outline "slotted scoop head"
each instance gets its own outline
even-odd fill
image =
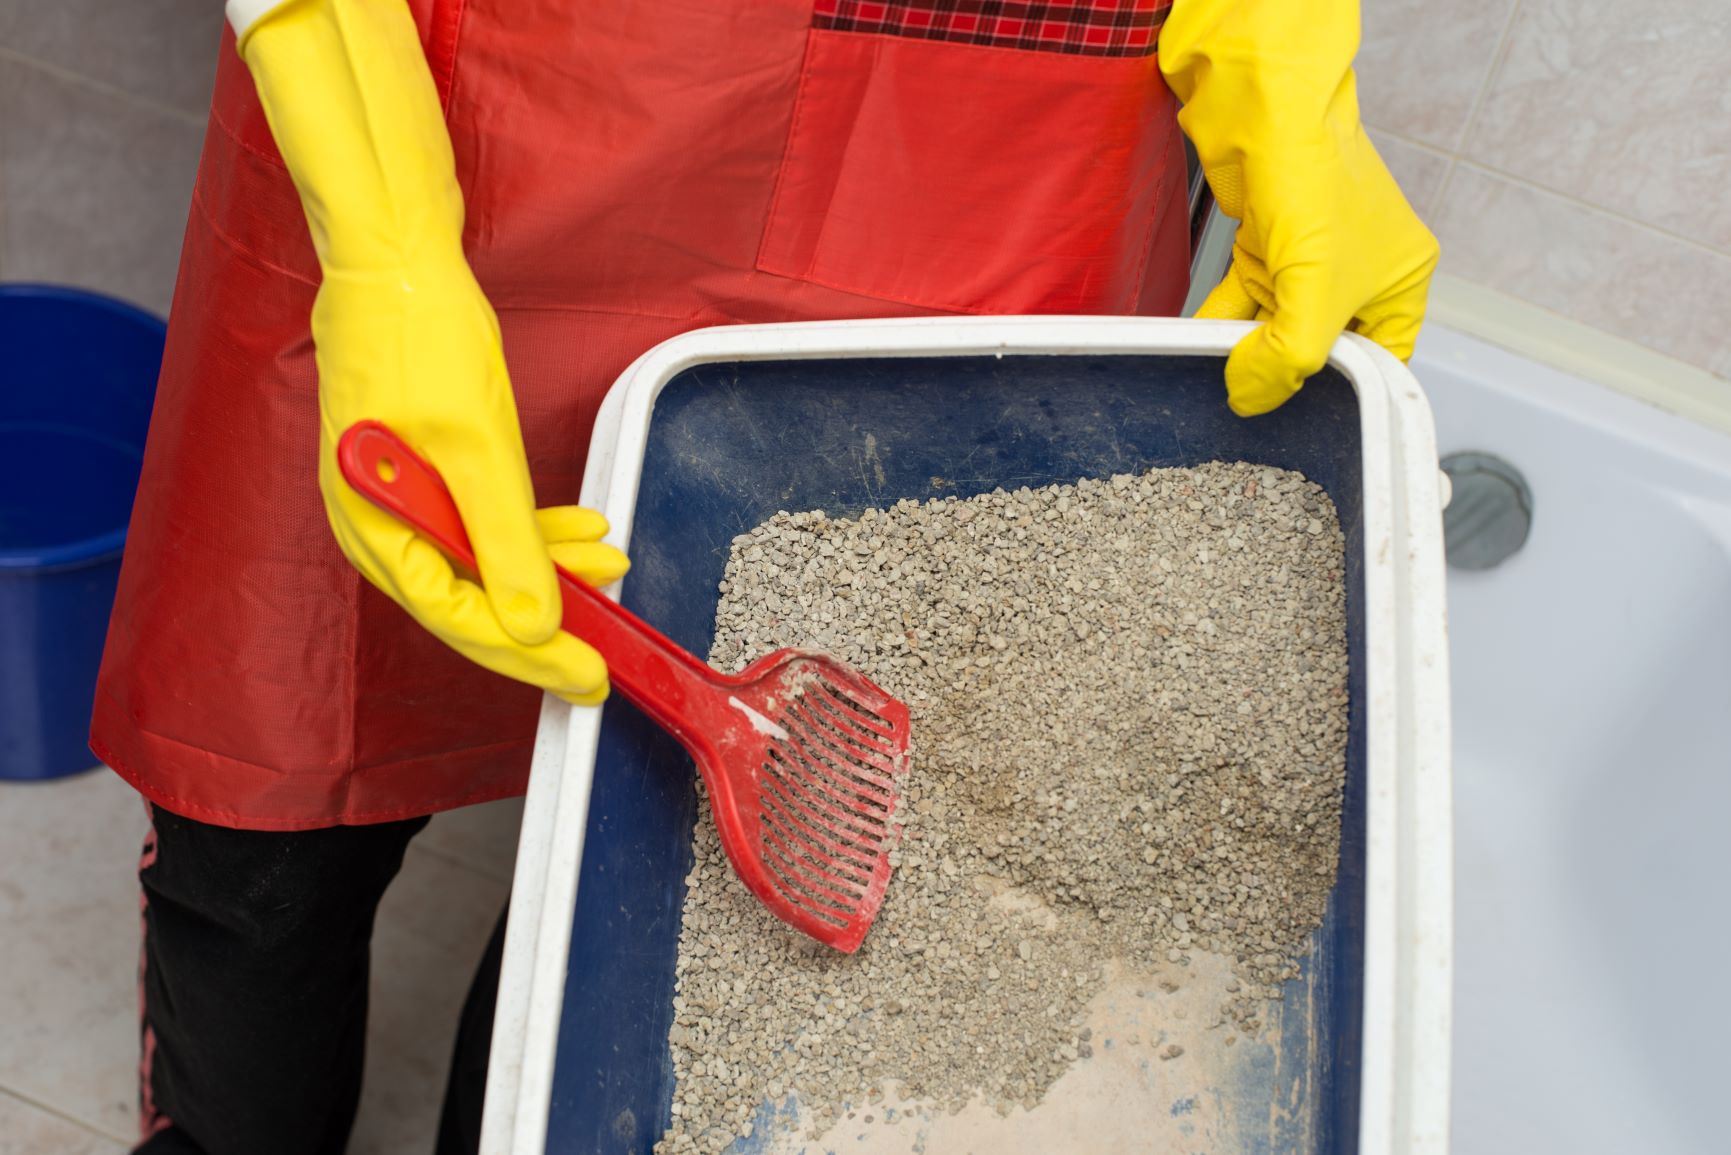
[[[849,665],[821,653],[788,649],[768,654],[736,675],[722,675],[580,580],[560,569],[564,629],[595,647],[607,662],[612,685],[684,745],[705,781],[723,849],[741,880],[772,913],[798,930],[844,953],[856,950],[882,905],[900,829],[896,816],[911,734],[907,708]],[[382,424],[364,421],[348,429],[339,445],[339,463],[351,487],[427,536],[473,574],[475,559],[455,503],[435,471]]]

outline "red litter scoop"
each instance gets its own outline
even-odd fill
[[[723,848],[743,884],[778,918],[824,944],[850,954],[859,946],[881,906],[891,871],[889,856],[900,834],[893,820],[907,763],[910,732],[908,708],[847,664],[817,652],[783,649],[758,659],[737,675],[722,675],[562,568],[563,628],[593,646],[607,661],[612,685],[688,750],[705,782]],[[419,531],[473,574],[476,561],[455,502],[435,471],[383,424],[370,421],[354,424],[341,438],[338,463],[353,489]]]

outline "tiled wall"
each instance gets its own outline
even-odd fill
[[[0,0],[0,279],[68,283],[105,290],[165,314],[168,309],[206,115],[223,15],[221,0]]]
[[[1381,152],[1444,246],[1443,269],[1731,378],[1731,0],[1404,0],[1363,0],[1365,29],[1359,61],[1362,113]]]
[[[1365,29],[1360,65],[1363,110],[1379,148],[1445,245],[1444,269],[1731,377],[1731,0],[1371,0],[1363,0]],[[222,17],[220,0],[0,0],[0,278],[62,281],[103,288],[163,311],[170,298]]]

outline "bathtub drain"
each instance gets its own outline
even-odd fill
[[[1481,570],[1496,567],[1523,547],[1530,531],[1533,508],[1532,492],[1521,473],[1511,464],[1493,455],[1475,452],[1460,452],[1443,457],[1440,465],[1451,481],[1452,496],[1444,515],[1445,549],[1448,564],[1460,569]]]

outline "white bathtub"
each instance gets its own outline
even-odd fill
[[[1731,959],[1731,485],[1731,437],[1434,325],[1412,366],[1433,400],[1441,452],[1483,449],[1522,469],[1535,496],[1533,529],[1525,549],[1495,571],[1449,573],[1454,708],[1457,900],[1453,1150],[1461,1154],[1691,1155],[1731,1151],[1725,1104],[1731,1073],[1731,1003],[1723,976]]]

